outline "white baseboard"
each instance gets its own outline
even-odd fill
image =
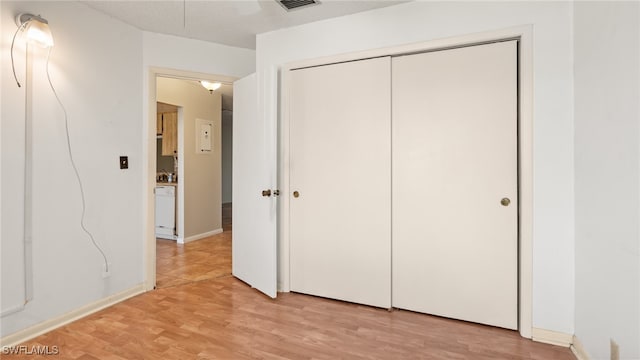
[[[14,346],[29,340],[79,319],[123,301],[146,291],[143,283],[134,287],[112,295],[81,307],[62,315],[42,322],[4,337],[0,339],[0,347],[7,347]]]
[[[570,347],[573,342],[574,335],[563,333],[549,330],[537,328],[532,328],[532,340],[538,342],[550,344],[565,347]]]
[[[584,348],[580,340],[575,336],[573,338],[573,342],[571,346],[571,350],[575,356],[578,360],[590,360],[590,358],[588,354]]]
[[[223,228],[220,228],[215,230],[195,235],[187,237],[185,237],[183,242],[181,243],[186,243],[197,240],[212,236],[219,234],[223,232]]]

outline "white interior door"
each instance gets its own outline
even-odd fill
[[[234,82],[233,113],[233,142],[232,217],[233,221],[232,266],[233,275],[271,297],[276,297],[277,289],[276,198],[263,196],[261,191],[275,188],[274,174],[276,170],[275,141],[270,135],[273,129],[268,129],[260,117],[258,111],[257,84],[256,75],[254,74]]]
[[[292,71],[290,87],[290,189],[300,196],[290,195],[290,284],[293,291],[386,308],[390,307],[390,233],[391,168],[390,99],[390,58],[386,57],[301,69]]]
[[[517,328],[518,253],[517,126],[517,42],[513,41],[397,57],[392,59],[393,85],[393,211],[393,306],[421,312],[513,329]],[[509,199],[510,204],[501,204],[502,198]]]

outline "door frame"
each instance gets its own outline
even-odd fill
[[[278,224],[279,230],[278,246],[279,258],[278,290],[284,292],[290,292],[290,220],[290,188],[289,147],[290,129],[289,106],[290,70],[384,56],[393,56],[443,50],[509,40],[518,40],[518,186],[519,204],[518,227],[519,252],[518,257],[518,330],[521,336],[527,338],[532,338],[532,286],[533,230],[533,25],[525,25],[505,29],[453,37],[380,49],[362,51],[288,63],[283,65],[281,72],[281,92],[280,107],[281,117],[279,131],[279,181],[281,193]]]
[[[143,275],[145,292],[156,288],[156,249],[155,226],[155,200],[153,191],[156,183],[156,151],[157,101],[156,90],[157,84],[156,77],[164,77],[195,81],[200,80],[206,80],[220,82],[226,84],[231,84],[238,78],[231,76],[201,73],[191,71],[157,67],[148,67],[146,90],[147,94],[146,99],[147,103],[143,110],[143,130],[142,167],[143,174],[142,178],[143,212],[142,232],[144,244],[144,254]],[[184,202],[184,181],[179,181],[177,196],[181,196]],[[184,206],[182,206],[182,218],[178,222],[182,224],[182,231],[184,235]],[[182,109],[179,107],[179,125],[183,126],[182,117]],[[184,169],[184,156],[179,165]],[[179,146],[183,145],[184,141],[179,141]]]

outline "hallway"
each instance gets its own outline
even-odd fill
[[[222,213],[223,233],[185,244],[177,244],[174,240],[156,239],[156,288],[165,288],[205,280],[223,277],[231,275],[231,251],[232,235],[231,204],[223,204]]]

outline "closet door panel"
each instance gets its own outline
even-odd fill
[[[292,291],[386,308],[390,307],[391,272],[390,238],[391,180],[390,87],[390,58],[386,57],[295,70],[291,72],[290,101],[290,191],[298,191],[299,197],[290,196],[290,271]]]
[[[392,60],[393,203],[392,207],[393,299],[394,307],[513,329],[517,328],[518,249],[517,128],[517,43],[513,41],[397,57]]]

